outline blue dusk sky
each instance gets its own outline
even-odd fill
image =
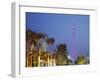
[[[72,56],[73,48],[74,46],[77,52],[77,55],[81,55],[82,54],[86,56],[89,55],[89,15],[83,15],[67,14],[61,14],[45,13],[40,13],[26,12],[26,29],[31,29],[33,31],[38,32],[42,32],[47,34],[49,38],[50,37],[55,39],[54,47],[55,45],[55,47],[59,44],[65,43],[67,46],[69,54]],[[73,32],[75,33],[75,37],[72,36]],[[73,31],[73,27],[75,28]]]

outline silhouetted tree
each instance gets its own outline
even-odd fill
[[[48,44],[54,44],[55,40],[54,38],[48,38],[47,41]]]
[[[66,44],[61,44],[57,46],[58,53],[59,52],[66,52],[67,48]]]
[[[35,38],[36,32],[31,31],[33,30],[27,29],[26,32],[26,40],[32,39],[31,40]]]
[[[68,64],[68,60],[69,61],[67,57],[68,51],[67,53],[67,48],[66,44],[61,44],[57,46],[57,61],[56,59],[57,63],[56,61],[57,65],[64,65]]]

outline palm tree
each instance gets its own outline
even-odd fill
[[[48,64],[49,66],[49,61],[51,58],[52,64],[53,65],[54,65],[53,62],[53,56],[54,58],[53,54],[51,54],[49,53],[53,53],[53,46],[52,45],[54,44],[55,40],[54,38],[48,38],[46,41],[48,45],[48,51],[47,49],[48,53]],[[50,58],[49,54],[50,55],[52,56]]]
[[[26,40],[27,40],[31,39],[35,37],[36,32],[31,31],[33,30],[27,29],[26,32]]]
[[[46,40],[48,44],[54,44],[55,40],[54,38],[49,38]]]
[[[32,58],[31,60],[32,56],[32,48],[34,36],[36,33],[29,29],[27,29],[26,32],[26,66],[32,66]],[[35,43],[35,42],[34,41],[34,43]]]

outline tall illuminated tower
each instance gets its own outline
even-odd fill
[[[74,25],[72,25],[72,44],[73,48],[72,46],[72,52],[73,64],[74,64],[77,57],[77,48],[76,43],[77,45],[76,37],[77,33],[76,35],[76,26]]]

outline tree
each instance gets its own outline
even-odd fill
[[[33,30],[27,29],[26,32],[26,40],[27,40],[35,38],[36,32],[31,31]]]
[[[53,38],[48,38],[46,41],[48,45],[47,48],[48,53],[56,53],[54,52],[55,50],[54,48],[53,45],[55,41],[55,39]]]
[[[29,29],[27,29],[26,32],[26,66],[32,66],[32,51],[35,49],[33,49],[36,45],[34,39],[34,38],[36,34],[36,33]]]
[[[57,50],[60,52],[66,52],[67,48],[66,44],[61,44],[57,46]]]
[[[84,56],[82,55],[81,55],[77,57],[76,64],[80,64],[78,65],[82,64],[86,64],[86,60]]]
[[[48,44],[54,44],[55,40],[54,38],[49,38],[46,40]]]
[[[68,64],[68,60],[67,56],[68,52],[67,53],[67,48],[66,44],[61,44],[57,46],[57,55],[56,59],[57,63],[56,61],[57,65],[64,65]]]

